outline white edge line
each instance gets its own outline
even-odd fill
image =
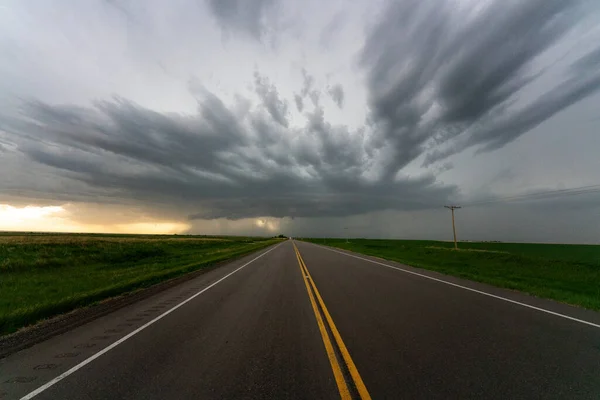
[[[330,251],[366,261],[410,274],[418,276],[435,281],[456,287],[483,295],[487,296],[508,302],[532,309],[577,322],[591,326],[596,328],[600,328],[600,324],[596,324],[591,322],[579,319],[538,307],[489,293],[450,282],[408,270],[372,260],[333,249],[326,246],[318,245],[313,243],[307,242],[311,244],[316,245]]]
[[[41,393],[57,383],[93,361],[143,330],[161,319],[195,298],[243,268],[265,255],[274,250],[285,242],[283,242],[249,261],[245,264],[224,276],[190,297],[135,330],[78,364],[23,397],[19,400],[28,400]]]

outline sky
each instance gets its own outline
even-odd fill
[[[458,239],[547,242],[600,243],[600,4],[593,0],[359,0],[355,1],[217,0],[82,0],[77,2],[0,0],[0,205],[0,230],[147,233],[331,236],[451,240],[452,228],[447,204],[463,205],[456,213]]]

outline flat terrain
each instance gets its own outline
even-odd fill
[[[453,242],[397,240],[350,239],[347,243],[346,239],[302,239],[314,243],[327,245],[399,262],[413,266],[510,289],[522,291],[530,294],[600,311],[600,245],[538,244],[518,243],[459,242],[459,250],[455,251]]]
[[[326,399],[450,399],[596,399],[600,397],[600,313],[394,263],[298,241],[287,241],[211,270],[195,278],[0,360],[0,394],[9,399]]]
[[[42,319],[113,296],[151,285],[267,246],[278,241],[264,238],[207,237],[148,235],[27,234],[0,234],[0,334],[5,334]]]

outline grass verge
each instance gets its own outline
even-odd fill
[[[533,295],[600,311],[600,246],[592,245],[536,244],[522,243],[459,243],[459,251],[453,250],[453,243],[447,242],[425,241],[352,239],[347,244],[346,239],[301,239],[306,241],[335,247],[399,262],[416,267],[523,292]]]
[[[0,239],[0,334],[6,334],[41,320],[124,293],[150,286],[159,282],[201,269],[222,261],[258,250],[281,241],[277,239],[255,238],[172,236],[53,234],[1,234]]]

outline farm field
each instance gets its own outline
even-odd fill
[[[271,238],[139,235],[20,233],[1,233],[0,238],[0,334],[6,334],[43,319],[103,300],[107,298],[129,292],[212,265],[216,263],[261,249],[279,241]]]
[[[458,251],[454,250],[454,244],[450,242],[406,240],[386,240],[352,239],[318,239],[314,238],[301,240],[339,248],[403,263],[412,266],[519,291],[595,310],[600,310],[600,245],[590,245],[474,242],[460,242]]]

